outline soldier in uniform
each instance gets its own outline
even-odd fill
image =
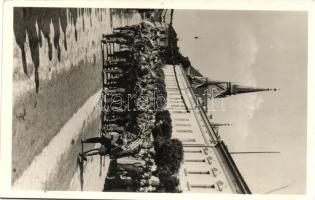
[[[87,160],[87,156],[101,155],[103,156],[107,155],[111,153],[111,149],[121,145],[117,144],[120,138],[120,134],[117,132],[112,132],[104,135],[103,133],[100,137],[96,137],[85,139],[86,140],[81,140],[82,145],[85,143],[98,143],[102,145],[98,148],[91,149],[86,151],[79,154],[80,156],[83,160]]]

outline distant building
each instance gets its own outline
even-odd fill
[[[211,99],[216,98],[223,98],[229,96],[247,93],[257,92],[270,91],[275,91],[278,89],[270,88],[262,88],[247,86],[238,85],[228,81],[223,81],[213,80],[203,76],[198,72],[197,74],[196,71],[191,65],[186,71],[188,78],[190,84],[194,92],[197,96],[201,97],[205,95],[209,98]],[[194,72],[196,73],[191,73]]]

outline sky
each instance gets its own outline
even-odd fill
[[[220,128],[220,135],[227,145],[230,152],[237,151],[280,151],[280,154],[243,154],[237,155],[233,154],[233,158],[245,180],[253,193],[263,194],[282,187],[285,187],[271,194],[304,194],[306,189],[306,147],[307,87],[307,14],[302,12],[266,11],[253,11],[175,10],[173,25],[178,35],[180,50],[184,56],[188,56],[193,66],[209,79],[231,81],[242,85],[281,89],[275,92],[265,92],[237,95],[214,101],[210,107],[214,122],[229,123],[234,125]]]

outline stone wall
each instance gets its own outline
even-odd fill
[[[13,91],[13,122],[12,139],[13,143],[12,154],[12,183],[23,174],[24,170],[31,164],[34,159],[52,139],[85,102],[102,87],[101,80],[102,63],[100,42],[102,35],[111,32],[113,24],[117,26],[126,23],[132,23],[132,20],[113,19],[109,9],[71,8],[14,8],[14,42]],[[76,124],[83,129],[89,127],[85,132],[94,131],[88,135],[98,135],[99,125],[99,118],[85,116],[94,120],[84,125]],[[93,112],[93,115],[98,115],[98,112]],[[84,134],[80,130],[78,134]],[[76,144],[77,140],[72,142]]]

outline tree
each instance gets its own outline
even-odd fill
[[[167,167],[162,167],[158,169],[160,173],[159,175],[160,185],[157,189],[157,191],[162,192],[166,192],[175,193],[182,192],[178,190],[179,180],[178,178],[175,174],[171,174]]]
[[[155,125],[156,125],[152,130],[152,131],[154,138],[158,137],[162,137],[164,139],[170,139],[172,136],[172,122],[169,111],[167,110],[157,111],[155,118]]]
[[[162,124],[160,124],[156,126],[152,129],[152,133],[154,138],[159,137],[161,137],[165,139],[170,139],[172,136],[172,127],[167,121],[163,121]]]
[[[181,191],[178,190],[179,180],[176,176],[173,175],[163,180],[162,185],[163,187],[164,185],[165,191],[166,192],[173,193],[177,193]]]
[[[160,121],[167,122],[169,124],[173,123],[172,122],[170,115],[170,112],[167,110],[162,110],[164,111],[160,111],[156,113],[155,119],[157,123]]]
[[[181,142],[177,139],[171,139],[173,140],[165,139],[164,139],[160,137],[155,139],[155,143],[154,145],[156,154],[155,157],[155,161],[158,167],[167,166],[171,173],[172,174],[177,173],[180,167],[181,163],[183,159],[183,147]]]

